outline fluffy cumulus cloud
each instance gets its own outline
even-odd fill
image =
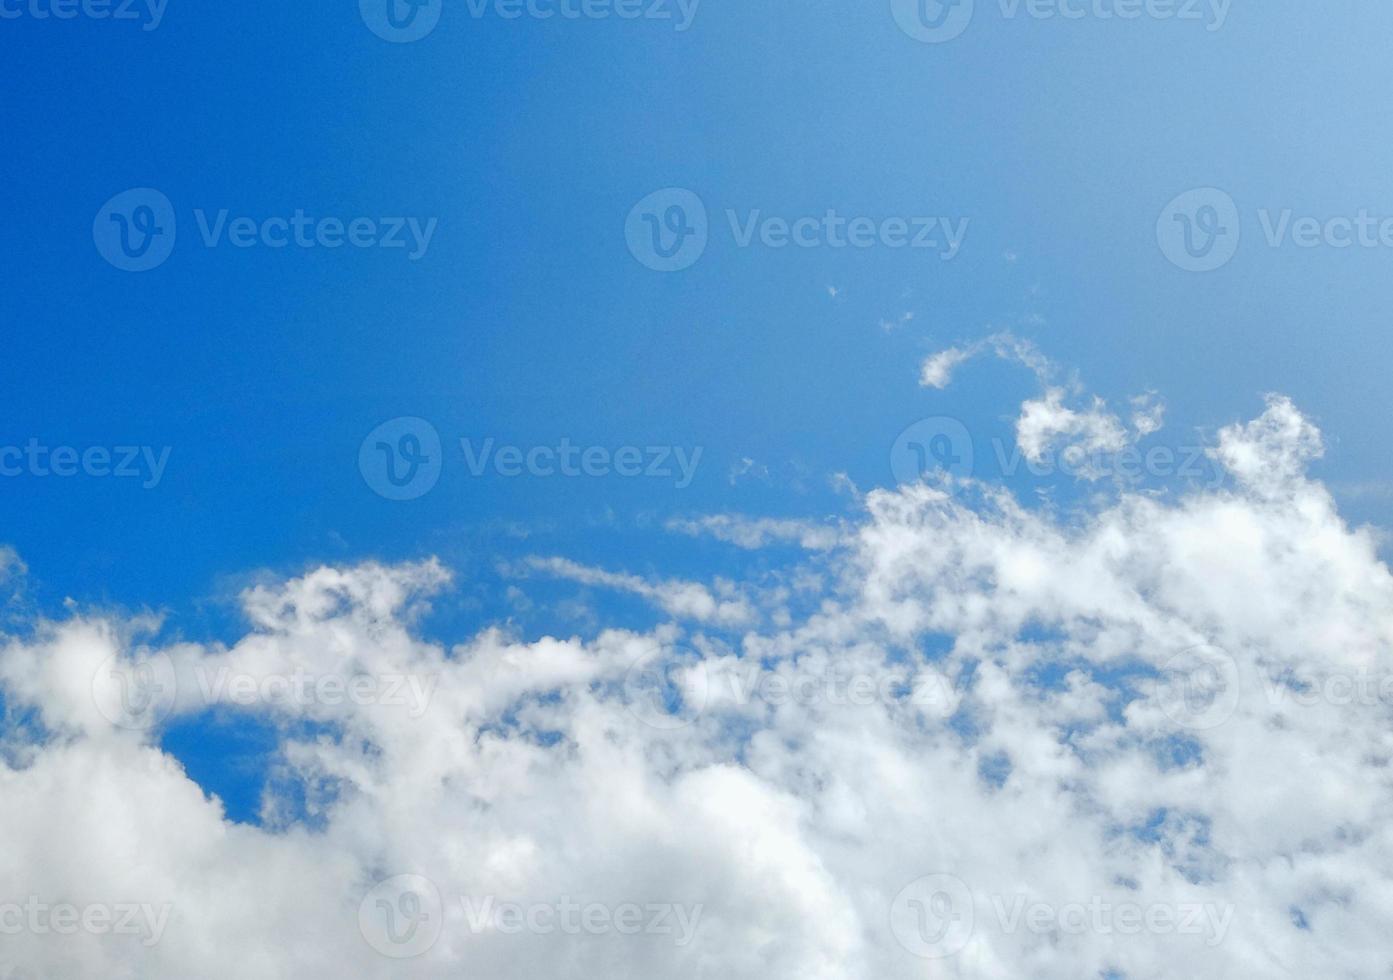
[[[783,575],[736,584],[659,581],[547,559],[531,569],[651,601],[655,626],[569,638],[527,638],[494,628],[449,647],[421,638],[420,612],[454,586],[438,562],[325,568],[244,594],[248,633],[229,645],[152,642],[152,623],[92,614],[26,624],[0,647],[5,726],[0,748],[0,976],[12,978],[762,978],[1378,977],[1393,970],[1386,925],[1393,916],[1393,685],[1385,684],[1393,635],[1393,583],[1371,532],[1349,527],[1305,466],[1321,451],[1320,435],[1290,402],[1274,397],[1257,420],[1222,430],[1212,450],[1230,476],[1222,488],[1172,496],[1119,493],[1065,517],[980,485],[954,493],[928,482],[865,494],[858,516],[791,557]],[[275,726],[282,741],[257,825],[234,823],[159,745],[163,726],[213,706]],[[718,522],[701,527],[744,547],[806,537],[805,530]],[[1112,440],[1112,430],[1058,413],[1046,430]]]

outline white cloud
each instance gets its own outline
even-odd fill
[[[1048,453],[1058,452],[1069,465],[1069,470],[1087,479],[1100,479],[1107,470],[1100,457],[1119,452],[1163,427],[1165,405],[1153,392],[1131,398],[1132,413],[1130,429],[1096,396],[1077,409],[1067,403],[1072,399],[1081,399],[1083,388],[1075,377],[1058,384],[1062,371],[1032,342],[1004,330],[967,346],[951,347],[931,355],[921,366],[920,386],[946,389],[959,366],[988,351],[998,358],[1028,368],[1043,388],[1040,397],[1024,401],[1016,425],[1016,440],[1021,451],[1031,462],[1040,463]]]
[[[151,643],[152,622],[91,615],[35,624],[0,645],[0,676],[9,724],[0,783],[0,977],[392,977],[831,978],[1186,976],[1385,976],[1393,865],[1390,699],[1348,703],[1326,680],[1386,675],[1393,666],[1393,581],[1369,532],[1349,529],[1303,465],[1319,453],[1320,436],[1287,400],[1272,398],[1260,419],[1222,430],[1215,453],[1236,479],[1232,489],[1169,500],[1129,495],[1064,521],[993,491],[956,499],[924,484],[870,492],[845,548],[831,551],[810,613],[773,626],[741,607],[741,586],[650,580],[549,558],[532,570],[641,595],[672,618],[646,631],[605,630],[591,639],[522,639],[491,629],[449,648],[421,639],[413,625],[425,600],[450,586],[438,562],[329,568],[243,593],[251,631],[230,646]],[[113,659],[150,666],[176,716],[202,710],[208,699],[191,680],[215,666],[247,673],[434,677],[430,707],[417,716],[386,703],[224,706],[278,724],[283,745],[262,828],[232,825],[147,730],[117,728],[97,704]],[[6,909],[35,902],[136,903],[170,910],[159,940],[44,929]],[[1044,400],[1032,433],[1112,440],[1107,425]],[[519,933],[470,917],[487,897],[533,914]],[[399,932],[435,941],[414,960],[381,956],[395,947],[380,926],[392,912]],[[430,879],[418,906],[373,886],[402,873]],[[931,963],[908,952],[941,925],[955,947]],[[650,907],[686,914],[692,941],[653,926]],[[571,933],[549,917],[568,902],[599,911]],[[954,698],[919,700],[922,677],[944,678]]]
[[[809,551],[821,551],[836,547],[841,538],[841,529],[837,526],[800,520],[750,517],[724,514],[698,518],[672,519],[666,525],[668,530],[694,536],[705,534],[748,550],[757,550],[773,544],[790,543]]]
[[[973,356],[971,349],[952,347],[932,355],[924,361],[921,370],[921,385],[941,389],[946,388],[951,382],[954,370]]]
[[[632,593],[653,602],[666,612],[676,617],[727,626],[739,626],[752,622],[756,613],[748,602],[729,581],[717,580],[710,589],[700,583],[678,580],[651,582],[635,575],[612,572],[582,565],[567,559],[556,557],[534,557],[525,564],[530,569],[580,583]]]

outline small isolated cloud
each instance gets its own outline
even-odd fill
[[[668,530],[694,536],[707,535],[748,550],[762,549],[772,544],[793,544],[806,550],[821,551],[836,547],[841,537],[841,528],[807,521],[766,518],[754,518],[737,515],[712,515],[693,519],[671,519],[666,526]]]
[[[943,389],[951,383],[958,367],[979,356],[990,353],[1002,360],[1019,364],[1027,368],[1044,384],[1059,371],[1032,341],[1016,336],[1009,331],[1002,331],[970,344],[951,347],[931,355],[921,364],[920,382],[922,386]]]
[[[1082,386],[1074,377],[1061,384],[1057,381],[1064,373],[1032,342],[1004,331],[968,345],[947,348],[928,357],[921,366],[920,386],[944,389],[950,385],[959,366],[985,353],[1024,367],[1033,373],[1043,388],[1041,396],[1022,403],[1016,426],[1016,442],[1027,459],[1039,463],[1047,453],[1058,451],[1067,455],[1076,463],[1074,470],[1087,479],[1097,479],[1103,470],[1089,462],[1089,457],[1118,452],[1162,428],[1165,406],[1153,392],[1133,398],[1130,428],[1098,398],[1087,399],[1080,407],[1071,407],[1068,401],[1082,399]]]
[[[526,560],[525,568],[582,584],[610,589],[637,595],[651,602],[672,616],[725,627],[736,627],[750,624],[757,614],[750,603],[727,582],[717,580],[712,590],[698,583],[678,580],[649,581],[636,575],[611,572],[587,566],[560,557],[536,557]]]
[[[939,352],[926,359],[922,365],[920,382],[922,386],[944,389],[950,384],[954,370],[960,365],[972,358],[974,352],[969,348],[952,347]]]

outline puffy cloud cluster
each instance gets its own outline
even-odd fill
[[[1061,381],[1062,370],[1029,341],[1004,331],[970,344],[947,348],[928,357],[921,365],[920,385],[946,390],[959,366],[987,353],[1027,368],[1041,385],[1041,396],[1023,403],[1016,424],[1016,440],[1021,453],[1033,463],[1041,463],[1050,453],[1057,453],[1082,479],[1097,480],[1106,474],[1100,458],[1123,451],[1162,427],[1165,406],[1152,392],[1131,398],[1132,413],[1130,426],[1110,410],[1101,398],[1082,399],[1083,387],[1073,375]],[[1076,409],[1067,403],[1074,398],[1085,403]]]
[[[796,557],[781,584],[656,582],[550,559],[533,570],[644,597],[661,613],[652,630],[530,640],[493,628],[450,648],[421,638],[422,604],[451,587],[438,562],[327,568],[243,595],[249,632],[231,646],[150,643],[152,623],[83,615],[33,624],[0,646],[5,721],[0,787],[0,978],[439,977],[784,978],[1377,977],[1393,969],[1386,929],[1393,912],[1393,685],[1384,683],[1393,635],[1393,582],[1369,531],[1349,528],[1303,465],[1320,452],[1320,435],[1286,400],[1272,398],[1260,419],[1223,430],[1213,453],[1233,477],[1226,488],[1172,498],[1124,494],[1069,515],[1029,508],[990,486],[953,494],[927,483],[866,494],[861,515],[826,538],[717,521],[706,527],[743,547],[797,539],[823,549]],[[258,826],[234,824],[158,744],[162,726],[214,706],[276,725],[283,743]]]

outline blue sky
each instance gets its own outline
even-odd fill
[[[159,480],[23,475],[0,480],[7,540],[29,566],[33,602],[52,611],[63,601],[166,611],[173,631],[205,639],[231,631],[237,590],[266,573],[293,574],[317,562],[440,556],[460,572],[458,593],[437,603],[438,622],[482,625],[517,615],[497,564],[541,552],[635,573],[703,577],[728,570],[729,553],[661,530],[672,517],[725,512],[820,518],[851,506],[831,478],[842,472],[860,489],[891,483],[891,445],[916,419],[951,415],[982,441],[1010,437],[1014,410],[1033,382],[1015,366],[975,361],[972,383],[937,392],[916,384],[926,354],[1004,329],[1031,340],[1113,405],[1152,389],[1168,401],[1164,444],[1182,446],[1259,410],[1264,392],[1284,391],[1321,424],[1332,449],[1318,469],[1356,521],[1389,522],[1386,450],[1389,248],[1268,247],[1258,209],[1314,216],[1393,215],[1384,47],[1393,9],[1267,0],[1206,20],[1043,19],[980,0],[970,27],[950,43],[922,43],[904,34],[884,3],[702,3],[684,32],[665,20],[507,18],[447,0],[437,28],[414,43],[388,43],[369,30],[355,5],[169,4],[156,30],[124,21],[40,18],[10,0],[0,30],[9,86],[0,107],[6,141],[1,444],[170,449]],[[726,212],[754,212],[791,221],[808,216],[966,220],[961,250],[948,262],[933,250],[739,247]],[[702,448],[694,480],[470,475],[459,439],[510,445]],[[204,246],[198,222],[227,217],[412,218],[434,229],[426,249]],[[1157,247],[1157,217],[1179,193],[1220,187],[1239,207],[1244,238],[1231,263],[1204,275],[1177,269]],[[661,274],[636,261],[625,243],[625,217],[649,193],[676,186],[695,193],[710,214],[709,244],[690,269]],[[392,502],[373,492],[359,469],[360,447],[375,427],[402,416],[427,419],[443,440],[440,482],[419,499]],[[91,230],[107,201],[130,188],[155,188],[170,201],[179,232],[169,259],[148,272],[124,272],[102,258]],[[551,608],[528,623],[529,630],[581,628]]]
[[[936,957],[944,975],[1370,977],[1386,951],[1393,586],[1387,556],[1393,213],[1388,4],[1313,4],[1305,0],[378,0],[240,5],[176,0],[0,0],[4,217],[0,235],[0,838],[21,842],[0,868],[0,970],[47,976],[400,976],[448,976],[911,977]],[[489,931],[443,937],[404,951],[394,916],[464,896],[706,904],[709,924],[688,944]],[[1214,913],[1212,943],[1021,929],[988,912],[1030,898],[1067,910],[1091,897]],[[93,896],[177,910],[151,948],[8,931],[12,898]],[[406,714],[375,686],[367,699],[240,697],[225,680],[423,682]],[[842,667],[875,684],[870,702],[851,706],[821,685]],[[1166,462],[1120,485],[1122,457],[1155,452]],[[812,697],[791,703],[763,685],[811,682]],[[940,937],[912,929],[915,906],[942,917]],[[1083,447],[1072,473],[1030,471]]]

